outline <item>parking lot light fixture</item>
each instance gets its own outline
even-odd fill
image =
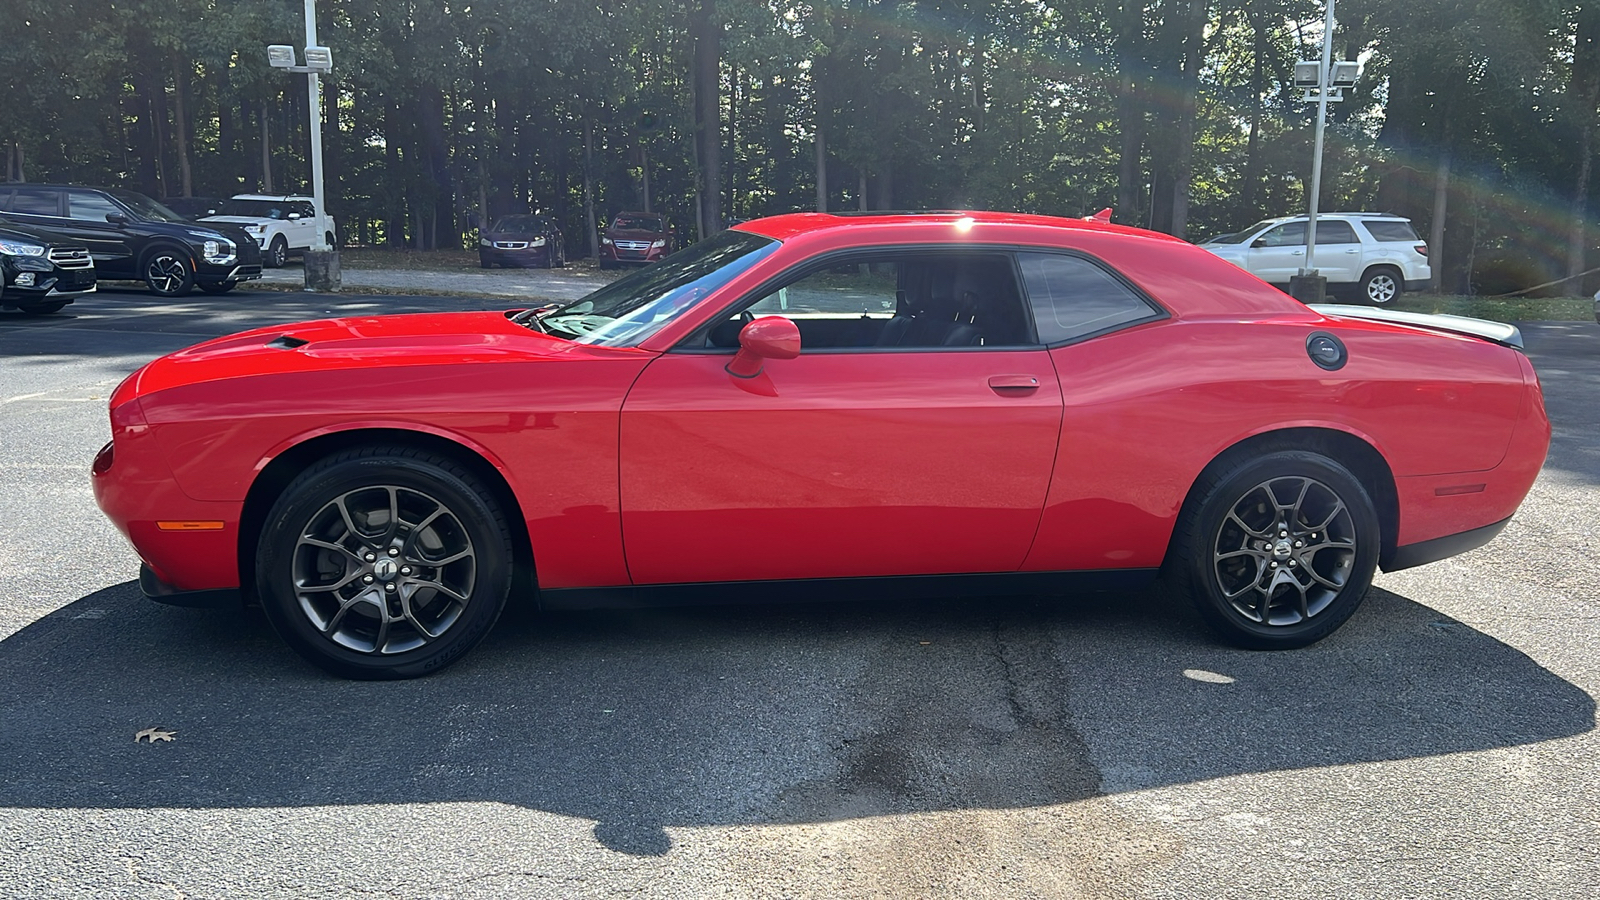
[[[329,233],[324,184],[320,75],[332,71],[332,49],[317,43],[316,35],[315,0],[305,0],[305,66],[295,66],[295,49],[288,45],[268,45],[268,61],[272,67],[308,76],[309,118],[311,145],[312,191],[314,204],[315,232],[305,258],[305,290],[338,291],[340,286],[338,254],[327,239]]]
[[[1291,295],[1306,302],[1322,302],[1326,281],[1319,275],[1315,262],[1315,255],[1327,108],[1328,102],[1341,102],[1343,88],[1354,86],[1359,74],[1359,62],[1334,61],[1332,57],[1335,26],[1335,0],[1327,0],[1321,59],[1297,61],[1294,68],[1294,86],[1304,90],[1302,101],[1317,103],[1314,137],[1312,176],[1308,201],[1308,218],[1305,240],[1305,263],[1291,283]]]

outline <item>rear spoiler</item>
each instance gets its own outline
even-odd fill
[[[1518,328],[1509,324],[1468,317],[1444,314],[1427,314],[1340,304],[1309,304],[1309,309],[1326,316],[1367,320],[1411,326],[1480,338],[1520,350],[1524,349],[1523,338]]]

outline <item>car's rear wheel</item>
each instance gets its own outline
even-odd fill
[[[486,635],[505,605],[511,582],[512,554],[506,516],[491,492],[469,471],[448,458],[405,447],[371,447],[342,452],[311,466],[287,487],[270,512],[258,544],[257,589],[265,613],[277,632],[302,656],[334,674],[357,679],[411,678],[435,672],[458,659]]]
[[[262,257],[262,264],[269,268],[278,268],[285,265],[288,257],[288,249],[286,241],[280,234],[270,242]]]
[[[186,295],[194,285],[194,272],[187,254],[173,249],[158,248],[147,257],[143,268],[144,280],[149,290],[158,295],[168,297],[176,297]]]
[[[1358,479],[1339,462],[1311,451],[1283,450],[1244,460],[1203,476],[1195,491],[1200,501],[1187,510],[1177,536],[1180,564],[1200,614],[1226,641],[1250,649],[1289,649],[1307,646],[1331,634],[1353,614],[1369,590],[1381,545],[1378,521],[1371,498]]]
[[[1403,284],[1400,273],[1394,269],[1386,267],[1377,267],[1365,273],[1359,285],[1359,292],[1362,299],[1375,305],[1387,304],[1398,298],[1403,292]]]
[[[198,284],[199,289],[205,293],[214,295],[226,293],[232,290],[237,286],[238,281],[231,281],[213,282],[202,282]]]

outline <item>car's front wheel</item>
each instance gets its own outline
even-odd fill
[[[1366,301],[1375,305],[1382,305],[1392,302],[1402,294],[1404,288],[1400,273],[1392,268],[1380,267],[1368,271],[1363,277],[1359,285],[1360,296]]]
[[[372,447],[347,451],[324,459],[296,477],[270,511],[258,544],[256,587],[265,613],[277,632],[302,656],[334,674],[357,679],[409,678],[429,674],[454,662],[482,639],[500,615],[511,585],[512,554],[507,520],[493,494],[472,473],[451,459],[406,447]]]
[[[262,256],[262,264],[268,268],[279,268],[286,264],[288,254],[287,241],[280,235],[272,239]]]
[[[150,290],[159,296],[176,297],[186,295],[194,285],[194,271],[186,254],[172,249],[160,248],[147,257],[144,268],[144,280]]]
[[[1372,500],[1360,481],[1338,461],[1310,451],[1283,450],[1240,461],[1205,475],[1195,491],[1199,501],[1187,511],[1177,536],[1180,563],[1201,616],[1227,641],[1250,649],[1288,649],[1306,646],[1331,634],[1353,614],[1369,590],[1381,545],[1378,521]]]

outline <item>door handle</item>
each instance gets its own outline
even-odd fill
[[[1299,248],[1292,251],[1292,255],[1303,255],[1304,253],[1303,248]]]
[[[1029,375],[995,375],[988,378],[988,386],[997,391],[1006,390],[1037,390],[1040,386],[1040,382],[1037,377]]]
[[[1352,248],[1353,249],[1348,249],[1344,252],[1347,254],[1357,254],[1360,250]]]

